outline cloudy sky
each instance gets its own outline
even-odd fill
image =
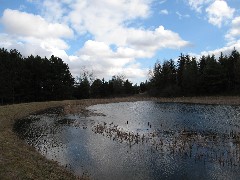
[[[161,62],[165,60],[176,59],[182,53],[188,54],[196,56],[213,53],[217,55],[221,52],[228,53],[235,48],[240,51],[240,0],[0,0],[0,46],[9,49],[18,49],[24,56],[33,55],[39,55],[43,57],[49,57],[53,54],[63,59],[69,66],[74,77],[78,75],[83,69],[93,72],[94,76],[108,79],[114,75],[123,74],[134,83],[138,83],[147,79],[148,70],[153,67],[154,63],[158,60]]]

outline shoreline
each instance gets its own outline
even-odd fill
[[[78,105],[78,110],[84,112],[86,108],[92,105],[101,104],[124,102],[149,101],[163,102],[183,103],[204,104],[227,105],[240,105],[240,97],[236,96],[219,96],[197,97],[189,97],[167,98],[156,98],[140,96],[134,96],[130,97],[119,98],[103,99],[96,99],[74,100],[57,101],[43,102],[38,102],[19,104],[0,106],[0,179],[79,179],[77,178],[87,179],[87,177],[77,177],[60,165],[56,162],[47,159],[38,152],[32,147],[28,145],[16,135],[13,131],[13,126],[17,119],[20,119],[38,111],[53,107],[62,106],[66,107]]]

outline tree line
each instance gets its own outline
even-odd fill
[[[178,59],[177,64],[171,59],[162,63],[156,62],[153,68],[150,72],[150,79],[144,83],[139,84],[142,91],[148,91],[149,94],[153,96],[187,96],[210,95],[214,95],[218,94],[225,95],[240,95],[240,54],[235,48],[229,55],[225,55],[221,54],[219,58],[217,58],[213,55],[201,56],[199,60],[194,57],[190,57],[189,55],[185,55],[181,54]]]
[[[93,78],[93,75],[86,71],[81,72],[79,77],[74,78],[70,72],[67,64],[61,59],[52,55],[49,59],[38,56],[33,56],[23,57],[20,52],[14,49],[9,51],[3,48],[0,51],[0,104],[6,104],[26,102],[56,100],[73,99],[100,98],[132,95],[141,92],[147,92],[151,96],[189,96],[225,94],[228,95],[240,95],[240,53],[235,49],[228,55],[221,54],[218,59],[213,55],[201,56],[199,60],[194,57],[181,54],[176,63],[171,59],[162,63],[156,62],[153,69],[149,71],[150,76],[149,80],[138,85],[132,83],[122,75],[115,75],[108,81],[97,78]]]
[[[23,57],[20,52],[14,49],[9,51],[1,47],[0,52],[0,104],[6,104],[27,102],[57,100],[90,98],[107,97],[129,95],[138,92],[138,87],[133,85],[129,80],[124,80],[123,76],[114,76],[108,82],[103,79],[91,79],[87,72],[83,72],[81,77],[74,78],[70,72],[67,64],[61,59],[52,55],[49,59],[38,56],[33,56]]]
[[[1,48],[0,51],[0,98],[1,104],[26,102],[37,101],[56,100],[60,100],[65,99],[70,97],[73,90],[74,80],[69,70],[68,65],[63,62],[60,58],[53,56],[52,55],[49,59],[38,56],[30,56],[25,58],[16,50],[10,50],[9,52],[5,49]]]
[[[87,72],[83,72],[82,76],[75,79],[77,79],[75,86],[74,97],[78,98],[76,99],[96,98],[114,97],[121,96],[126,96],[135,94],[139,93],[139,88],[136,83],[133,87],[133,84],[128,80],[123,80],[125,79],[123,75],[118,75],[113,76],[111,80],[107,81],[103,80],[105,79],[99,79],[97,78],[93,80],[92,75]]]

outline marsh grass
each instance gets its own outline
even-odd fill
[[[13,132],[13,128],[16,121],[29,115],[30,114],[42,111],[49,108],[56,107],[64,107],[64,113],[68,113],[81,112],[86,114],[86,117],[89,112],[85,110],[86,107],[92,105],[119,102],[124,102],[148,100],[162,102],[177,102],[190,103],[213,104],[219,104],[240,105],[240,97],[192,97],[170,98],[153,98],[138,96],[134,97],[121,98],[103,99],[95,99],[74,101],[67,101],[35,102],[31,103],[0,106],[0,180],[11,179],[82,179],[86,179],[89,177],[77,177],[71,172],[67,170],[56,162],[47,159],[34,149],[34,147],[28,145],[20,138]]]

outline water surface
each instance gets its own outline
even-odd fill
[[[64,114],[61,108],[32,115],[28,117],[26,123],[19,122],[16,126],[18,134],[45,156],[58,162],[72,171],[77,175],[85,174],[94,179],[240,179],[240,136],[239,132],[240,120],[240,106],[212,105],[205,105],[174,103],[160,103],[148,101],[134,102],[108,104],[91,106],[87,109],[96,114],[87,117],[79,112]]]

